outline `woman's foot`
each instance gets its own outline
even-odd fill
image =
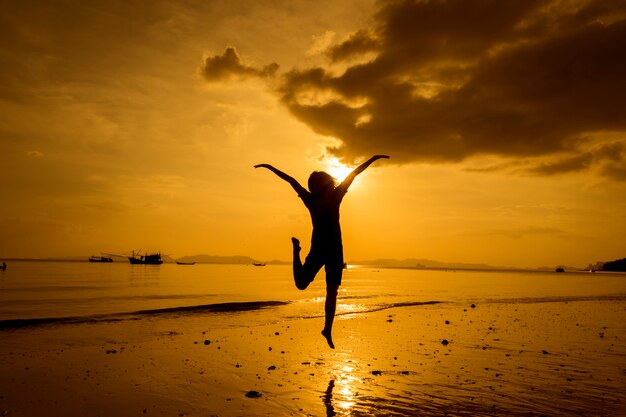
[[[327,342],[330,348],[335,349],[334,342],[333,344],[331,332],[328,330],[324,329],[321,333],[326,339]]]
[[[293,248],[294,253],[300,253],[301,249],[300,245],[300,241],[297,238],[293,237],[291,238],[292,242]]]

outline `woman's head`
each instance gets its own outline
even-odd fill
[[[322,194],[330,190],[334,189],[336,184],[336,180],[332,176],[325,172],[321,171],[315,171],[309,176],[308,183],[308,187],[310,192],[314,194]]]

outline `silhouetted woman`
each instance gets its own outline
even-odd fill
[[[390,157],[385,155],[375,155],[352,171],[340,184],[336,186],[335,179],[327,173],[318,171],[312,173],[308,180],[308,191],[303,187],[292,177],[268,164],[255,165],[255,168],[263,167],[273,172],[280,178],[289,183],[303,201],[310,213],[313,227],[310,251],[302,265],[300,255],[301,247],[298,239],[292,236],[293,252],[293,273],[296,287],[301,290],[305,290],[313,280],[321,267],[325,265],[326,279],[325,324],[322,334],[326,339],[330,347],[334,348],[332,337],[332,328],[336,307],[338,288],[341,283],[343,267],[343,250],[339,214],[339,208],[343,198],[356,176],[362,172],[376,160]]]

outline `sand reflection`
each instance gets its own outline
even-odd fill
[[[322,398],[326,411],[326,416],[346,415],[351,415],[354,407],[357,403],[357,395],[358,397],[357,387],[362,384],[362,380],[354,375],[354,369],[352,365],[346,364],[340,366],[335,377],[330,380],[326,392]]]

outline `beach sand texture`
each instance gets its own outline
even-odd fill
[[[336,350],[330,350],[319,333],[323,325],[323,317],[271,319],[270,312],[261,310],[232,313],[190,314],[176,313],[143,319],[33,327],[2,331],[0,349],[0,414],[8,416],[240,416],[281,415],[336,416],[360,415],[491,416],[568,415],[611,416],[626,415],[626,300],[608,299],[552,300],[482,303],[475,306],[446,303],[397,307],[377,311],[343,314],[337,318],[335,330]],[[266,325],[252,319],[261,314],[267,317]],[[258,324],[240,326],[247,321]]]

